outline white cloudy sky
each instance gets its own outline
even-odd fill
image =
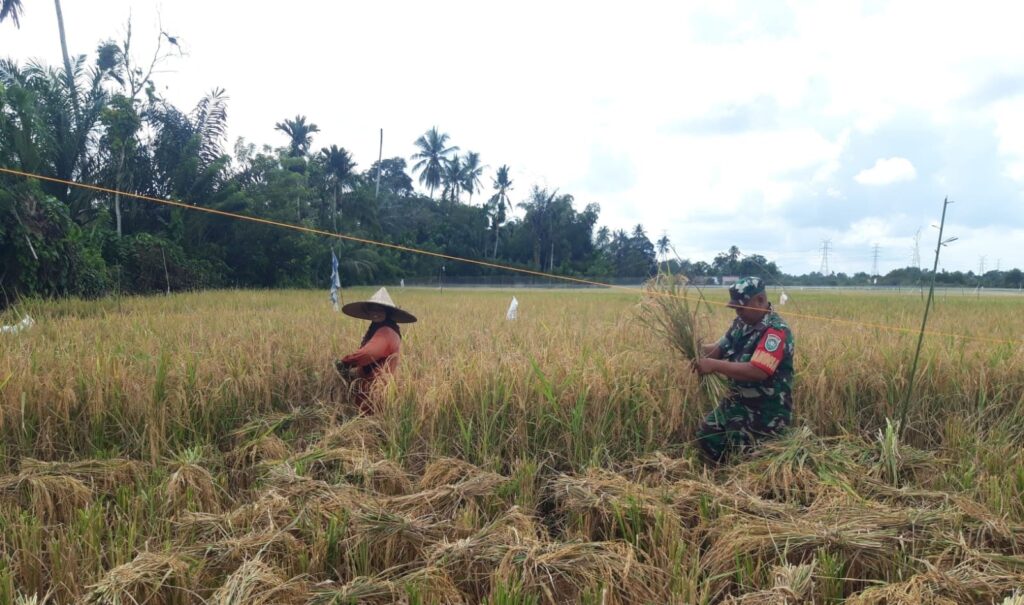
[[[921,256],[929,262],[943,196],[954,199],[947,230],[960,239],[942,253],[945,269],[977,270],[982,255],[988,268],[1024,267],[1024,40],[1020,30],[1024,6],[1008,2],[790,2],[746,1],[597,3],[593,2],[260,2],[63,0],[70,52],[91,53],[101,39],[121,36],[131,14],[140,55],[151,47],[159,27],[180,39],[186,55],[170,60],[158,78],[161,93],[180,106],[190,107],[212,87],[227,88],[231,134],[256,143],[284,144],[273,123],[302,113],[322,128],[313,145],[339,144],[351,150],[362,169],[376,160],[379,127],[385,129],[384,156],[410,156],[415,138],[435,124],[464,150],[477,150],[491,168],[509,163],[520,199],[534,183],[572,193],[579,204],[599,202],[604,225],[628,229],[640,221],[654,240],[666,232],[682,256],[707,259],[732,244],[774,258],[788,273],[818,269],[822,239],[831,238],[833,271],[871,270],[873,244],[880,244],[880,271],[910,264],[914,234],[921,229]],[[53,3],[25,0],[20,31],[7,22],[0,26],[0,55],[61,62]]]

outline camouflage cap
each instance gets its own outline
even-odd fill
[[[729,287],[730,301],[728,306],[744,306],[756,295],[765,292],[765,285],[763,280],[758,277],[749,276],[740,279]]]

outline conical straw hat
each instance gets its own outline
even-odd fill
[[[349,303],[342,307],[342,312],[356,318],[370,320],[374,310],[388,310],[392,319],[398,323],[413,323],[417,321],[414,315],[397,307],[392,300],[386,289],[381,287],[369,300]]]

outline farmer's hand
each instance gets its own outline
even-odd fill
[[[706,358],[700,358],[691,362],[692,370],[702,376],[713,372],[713,360]]]

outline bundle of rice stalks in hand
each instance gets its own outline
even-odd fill
[[[638,320],[653,333],[664,340],[689,363],[702,357],[702,344],[711,341],[707,319],[710,307],[698,288],[690,288],[686,283],[686,278],[680,275],[660,274],[655,278],[648,281],[643,286],[643,297],[638,314]],[[700,378],[701,389],[710,404],[715,405],[725,394],[727,389],[724,380],[716,374],[708,374]]]

